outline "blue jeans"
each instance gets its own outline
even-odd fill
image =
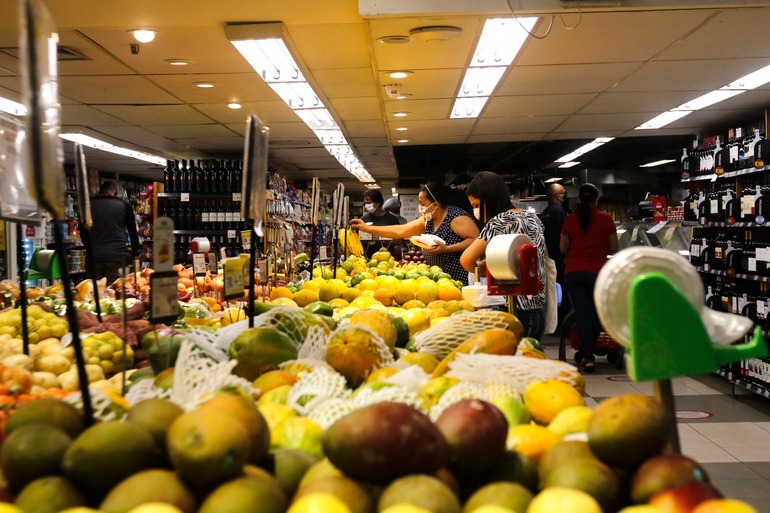
[[[593,297],[597,274],[583,271],[574,271],[564,275],[566,288],[575,313],[575,319],[576,331],[584,361],[589,362],[594,362],[594,348],[601,330],[601,327]]]

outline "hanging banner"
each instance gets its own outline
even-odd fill
[[[268,150],[269,130],[254,114],[248,118],[244,152],[244,165],[242,186],[241,211],[241,221],[252,221],[256,225],[260,225],[265,211],[268,158]]]
[[[23,149],[25,144],[26,132],[22,123],[18,120],[4,114],[0,112],[0,218],[7,221],[18,222],[28,225],[39,226],[43,225],[43,220],[38,203],[32,196],[25,179],[23,167]]]

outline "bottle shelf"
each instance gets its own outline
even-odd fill
[[[219,192],[215,193],[199,192],[191,192],[187,193],[177,192],[160,192],[156,195],[160,198],[172,198],[176,199],[181,198],[181,194],[189,194],[189,199],[229,199],[233,200],[233,194],[240,194],[240,192]]]
[[[681,179],[682,183],[687,183],[699,181],[714,181],[719,179],[732,178],[752,174],[759,173],[770,170],[770,166],[765,166],[761,168],[751,168],[727,172],[718,175],[714,173]]]
[[[714,270],[703,270],[700,266],[695,269],[700,273],[705,274],[709,274],[719,276],[723,276],[738,279],[761,282],[770,283],[770,276],[759,275],[755,274],[747,273],[740,273],[730,274],[726,271]]]
[[[770,224],[758,224],[751,222],[737,222],[733,223],[721,222],[712,222],[702,223],[695,221],[684,221],[682,226],[689,226],[699,228],[770,228]]]
[[[734,372],[728,370],[720,367],[717,371],[718,375],[724,378],[732,384],[753,392],[766,398],[770,398],[770,388],[758,385],[736,377],[735,376]]]
[[[201,229],[190,230],[184,229],[186,230],[174,230],[173,233],[175,235],[183,235],[181,236],[190,235],[200,236],[211,235],[227,235],[228,231],[235,230],[233,231],[239,232],[242,230],[238,229],[217,229],[213,230]]]

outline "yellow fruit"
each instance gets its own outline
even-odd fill
[[[439,300],[446,301],[461,301],[463,298],[461,290],[452,284],[453,285],[439,286],[438,295]]]
[[[414,336],[417,333],[430,327],[430,318],[426,309],[416,308],[406,310],[401,316],[407,324],[409,328],[410,338]]]
[[[351,303],[357,298],[361,295],[361,290],[354,288],[349,288],[343,292],[340,297],[345,300]]]
[[[151,503],[146,503],[131,509],[127,513],[183,513],[180,509],[172,505],[166,503],[158,502],[153,502]]]
[[[350,509],[343,501],[331,494],[327,493],[312,493],[301,497],[290,506],[287,513],[351,513]]]
[[[372,383],[376,382],[383,381],[400,371],[391,367],[383,367],[372,372],[367,378],[365,382],[368,383]]]
[[[258,401],[259,405],[272,403],[285,405],[287,403],[288,395],[291,390],[292,386],[290,385],[284,385],[273,389],[268,392],[261,395]]]
[[[602,509],[594,498],[585,492],[576,489],[557,487],[552,487],[544,490],[537,495],[530,504],[526,513],[602,513]]]
[[[415,299],[406,302],[401,305],[403,308],[408,310],[414,308],[418,308],[422,309],[426,308],[426,304],[419,300]]]
[[[376,291],[367,289],[368,290],[363,290],[360,297],[374,298]]]
[[[439,299],[439,290],[436,284],[429,279],[419,285],[415,294],[415,299],[421,301],[426,304]]]
[[[446,308],[449,312],[450,314],[463,310],[463,306],[461,301],[457,300],[449,300],[451,301],[447,301]]]
[[[480,332],[470,337],[443,359],[433,372],[433,377],[437,377],[447,372],[449,368],[449,364],[455,360],[458,354],[483,353],[487,354],[508,355],[514,355],[518,344],[518,340],[512,332],[504,329],[489,329]]]
[[[524,401],[534,420],[539,424],[546,425],[552,421],[558,413],[567,408],[574,406],[585,406],[585,402],[583,396],[569,384],[563,381],[557,380],[550,380],[546,381],[532,382],[526,386],[523,397]]]
[[[409,353],[398,359],[412,365],[416,365],[423,369],[427,374],[431,374],[439,363],[438,359],[427,353],[415,352],[413,353]]]
[[[664,513],[660,509],[654,506],[646,505],[637,505],[633,506],[628,506],[617,512],[619,513]]]
[[[5,503],[0,503],[0,513],[26,513],[21,509],[13,504]],[[87,509],[89,508],[79,507],[74,508],[70,508],[64,511],[73,512],[77,510],[81,510],[96,511]]]
[[[246,313],[243,309],[233,308],[229,308],[221,311],[221,316],[219,320],[220,326],[224,327],[236,322],[246,319]]]
[[[279,298],[270,301],[271,304],[285,306],[298,306],[292,299],[283,297],[279,297]]]
[[[276,287],[271,290],[270,296],[270,300],[273,301],[279,298],[286,298],[291,299],[293,298],[293,294],[288,288],[284,287]]]
[[[691,513],[759,513],[753,507],[743,501],[731,499],[709,499],[699,504],[693,509]]]
[[[369,309],[367,310],[361,310],[353,314],[350,318],[350,325],[359,325],[368,328],[381,337],[391,350],[395,347],[398,334],[389,314],[385,310]]]
[[[372,297],[360,296],[353,300],[350,304],[350,306],[359,309],[364,309],[369,308],[375,305],[375,304],[380,305],[378,301]]]
[[[391,306],[393,303],[393,292],[387,288],[383,287],[378,289],[375,293],[373,297],[377,300],[382,304],[387,307]]]
[[[336,285],[328,283],[326,283],[320,287],[317,300],[325,301],[327,302],[340,297],[341,293]]]
[[[312,290],[308,289],[302,289],[293,295],[293,299],[299,307],[304,307],[310,304],[319,300],[319,294]]]
[[[329,304],[333,309],[337,309],[342,308],[349,306],[349,302],[346,300],[341,298],[337,298],[330,301]]]
[[[403,503],[401,504],[396,504],[389,506],[381,511],[380,513],[432,513],[431,511],[420,507],[409,504]]]
[[[449,316],[449,312],[444,308],[429,308],[427,309],[429,317],[432,321],[439,318],[444,318]]]
[[[537,460],[550,448],[558,443],[561,439],[555,434],[551,432],[545,427],[534,424],[513,425],[509,429],[506,443],[508,450],[514,450],[531,458]]]
[[[342,267],[336,269],[335,274],[335,278],[339,280],[343,280],[347,277],[347,273],[345,269]]]
[[[375,345],[369,332],[354,325],[350,325],[336,331],[329,341],[325,361],[346,378],[351,387],[357,387],[375,370],[379,367],[382,358],[378,349]]]
[[[283,404],[273,403],[258,404],[258,409],[267,423],[270,430],[274,430],[277,425],[287,418],[292,417],[296,415],[295,411],[290,407]]]
[[[394,295],[394,299],[398,304],[402,305],[405,303],[414,299],[417,287],[415,280],[405,279],[398,284],[395,291]]]
[[[304,282],[302,286],[302,290],[308,289],[306,290],[311,290],[317,293],[320,289],[320,283],[314,280],[309,280],[305,282]]]
[[[437,317],[432,319],[431,318],[430,325],[431,327],[441,322],[448,320],[448,317]]]
[[[457,378],[445,376],[441,376],[439,377],[430,379],[420,390],[420,395],[431,404],[436,404],[442,395],[450,388],[460,382]]]
[[[288,385],[290,386],[297,382],[298,378],[293,374],[283,370],[272,370],[261,375],[253,381],[252,386],[260,391],[260,396],[280,386]]]
[[[497,505],[491,504],[487,504],[472,510],[468,513],[517,513],[510,509]]]
[[[290,416],[277,424],[271,432],[271,446],[286,449],[297,449],[302,450],[320,459],[324,456],[321,444],[321,440],[323,433],[323,428],[313,421],[306,417]]]
[[[369,290],[376,291],[379,287],[379,285],[376,280],[372,279],[366,279],[362,281],[361,281],[358,286],[360,290],[365,291],[365,290]]]
[[[566,434],[578,433],[582,433],[586,432],[589,419],[594,412],[588,406],[573,406],[564,409],[558,413],[548,425],[547,429],[552,432],[563,438]]]

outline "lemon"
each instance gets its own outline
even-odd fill
[[[304,307],[319,300],[319,294],[312,290],[304,288],[294,294],[293,299],[299,307]]]
[[[552,432],[563,438],[567,434],[586,432],[587,428],[588,422],[593,412],[588,406],[573,406],[560,411],[548,425],[547,429]]]
[[[530,504],[526,513],[602,513],[602,510],[596,500],[588,494],[582,491],[574,489],[558,487],[552,487],[544,490],[537,495]]]
[[[563,381],[553,379],[546,381],[532,382],[527,385],[523,397],[524,401],[534,420],[539,424],[548,425],[559,412],[569,407],[576,406],[585,406],[584,398],[575,388]]]
[[[150,503],[146,503],[136,507],[128,511],[128,513],[183,513],[180,509],[170,504],[159,502],[152,502]]]
[[[285,419],[297,415],[291,407],[281,404],[273,403],[258,404],[258,409],[267,423],[271,431]]]
[[[400,360],[410,364],[419,366],[422,370],[428,374],[432,374],[439,363],[438,359],[431,354],[418,352],[414,352],[403,356]]]
[[[560,440],[559,436],[551,432],[545,427],[534,424],[523,424],[509,427],[506,445],[509,450],[514,450],[531,458],[537,460],[551,447],[557,444]]]
[[[279,298],[286,298],[291,299],[293,298],[293,294],[288,288],[284,287],[276,287],[271,290],[270,296],[270,300],[273,301]]]
[[[289,507],[287,513],[351,513],[350,509],[344,502],[333,495],[328,493],[312,493],[301,497]]]
[[[431,513],[430,511],[420,507],[404,503],[392,505],[381,511],[381,513]]]

